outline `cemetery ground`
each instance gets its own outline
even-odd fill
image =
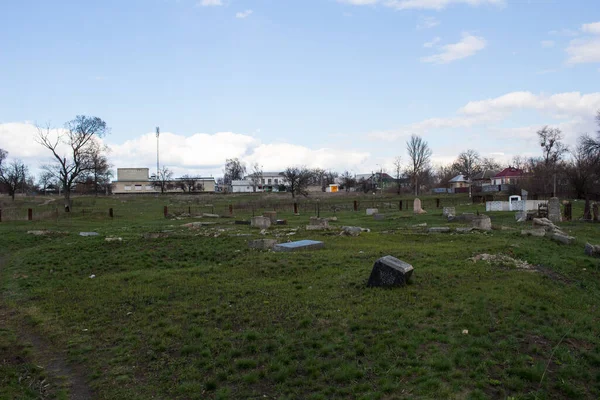
[[[274,195],[243,209],[233,207],[233,218],[188,217],[185,210],[228,215],[228,204],[251,203],[252,196],[76,198],[72,215],[53,214],[51,201],[29,200],[20,204],[21,220],[8,220],[5,206],[0,233],[0,398],[172,399],[255,398],[320,399],[487,398],[550,399],[600,397],[600,259],[584,255],[584,243],[600,244],[600,225],[576,221],[558,223],[562,230],[578,239],[570,246],[542,237],[521,236],[521,230],[532,223],[516,223],[513,212],[491,212],[493,231],[457,234],[453,228],[469,225],[447,222],[432,198],[422,198],[426,215],[413,215],[411,198],[403,198],[410,207],[398,211],[396,196],[387,199],[358,198],[361,208],[356,213],[348,206],[355,198],[338,196],[339,208],[323,199],[318,208],[322,217],[337,217],[328,224],[337,229],[310,231],[304,229],[314,212],[313,203],[301,205],[298,216],[290,209],[278,211],[278,218],[287,219],[287,225],[274,225],[265,232],[235,222],[269,210],[269,201],[291,200]],[[414,265],[414,273],[408,285],[400,288],[366,288],[373,261],[388,254]],[[263,238],[287,240],[315,239],[326,243],[323,249],[301,252],[276,252],[248,248],[248,240]],[[467,198],[452,198],[457,212],[484,212],[484,205],[470,205]],[[339,227],[351,225],[371,229],[358,236],[341,236]],[[514,263],[507,257],[475,262],[471,259],[481,254],[504,255],[528,264]],[[381,220],[365,214],[364,207],[374,205],[386,216]],[[452,227],[452,233],[428,233],[426,227]],[[583,215],[583,202],[575,202],[573,217]],[[34,206],[34,221],[26,221],[26,208]],[[194,229],[181,226],[188,222],[209,222]],[[164,218],[163,205],[179,218]],[[96,231],[99,236],[81,237],[81,231]],[[33,230],[49,230],[38,235],[26,233]],[[115,216],[109,219],[107,209],[113,207]]]

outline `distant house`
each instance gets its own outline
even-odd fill
[[[458,175],[453,178],[449,180],[450,187],[453,189],[468,188],[471,184],[469,180],[461,174],[462,175]]]
[[[286,186],[287,182],[282,172],[263,172],[257,186],[257,192],[278,192],[281,185]],[[244,178],[244,181],[250,181],[252,187],[251,176],[249,175]]]
[[[254,192],[253,183],[252,181],[248,180],[233,180],[231,183],[231,191],[234,193],[249,193]],[[258,187],[257,190],[258,192]]]
[[[474,175],[471,179],[472,185],[480,187],[485,186],[492,185],[493,183],[493,179],[498,173],[498,171],[486,169]]]
[[[492,179],[492,185],[513,185],[518,183],[523,178],[524,174],[523,170],[511,167],[509,167],[496,174]]]
[[[112,194],[153,193],[160,193],[160,188],[155,186],[150,177],[149,172],[149,168],[117,168],[117,180],[112,182]],[[215,192],[215,179],[212,177],[198,177],[194,179],[196,187],[200,189],[195,192]],[[167,192],[172,193],[185,192],[185,180],[181,178],[171,180],[167,184]]]

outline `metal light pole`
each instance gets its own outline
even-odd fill
[[[156,130],[157,148],[157,172],[156,176],[158,180],[159,178],[159,141],[160,129],[157,125]]]

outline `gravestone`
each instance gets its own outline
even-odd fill
[[[479,216],[475,216],[471,222],[474,229],[486,231],[490,231],[492,228],[491,220],[489,216],[483,215],[477,215]]]
[[[551,239],[558,242],[569,245],[574,243],[576,239],[575,237],[565,235],[558,233],[554,233],[551,235]]]
[[[369,229],[353,226],[343,226],[342,228],[341,235],[352,236],[358,236],[363,232],[370,232],[370,230]]]
[[[443,215],[444,217],[455,216],[456,214],[456,212],[455,207],[443,207]]]
[[[585,251],[585,254],[594,257],[600,257],[600,245],[593,245],[589,243],[586,243],[584,251]]]
[[[459,233],[469,233],[473,231],[473,228],[471,227],[458,227],[460,228],[456,228],[456,232]]]
[[[271,222],[271,224],[275,224],[277,220],[277,212],[275,211],[265,211],[264,213],[263,211],[263,216],[269,218]]]
[[[378,213],[378,209],[376,208],[367,208],[366,211],[366,215],[369,216],[373,215]]]
[[[255,240],[252,240],[248,241],[248,246],[253,249],[266,250],[271,249],[277,244],[277,240],[273,239],[259,239]]]
[[[260,229],[266,229],[270,227],[271,226],[271,222],[269,218],[268,217],[260,216],[256,216],[251,218],[251,226]]]
[[[450,228],[448,227],[430,227],[428,230],[429,233],[446,233],[450,232]]]
[[[515,220],[518,222],[523,222],[527,220],[527,212],[525,211],[517,211],[515,214]]]
[[[536,229],[522,230],[521,233],[522,236],[527,236],[544,237],[546,234],[546,230],[542,228],[538,228]]]
[[[420,199],[419,198],[415,198],[413,204],[413,212],[416,214],[422,214],[426,213],[426,211],[422,209],[422,204]]]
[[[390,255],[388,255],[377,260],[374,264],[368,281],[367,286],[372,287],[383,287],[404,286],[412,274],[414,269],[413,266]]]
[[[324,242],[311,240],[300,240],[300,241],[285,243],[278,244],[274,246],[273,250],[279,252],[287,252],[305,250],[313,250],[320,249],[324,247]]]
[[[558,198],[557,197],[553,197],[548,200],[548,219],[553,222],[560,222],[561,220],[560,206],[560,202]]]
[[[96,232],[80,232],[79,235],[85,237],[97,236],[100,235]]]

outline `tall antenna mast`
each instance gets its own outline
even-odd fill
[[[156,129],[157,147],[157,175],[156,173],[157,179],[161,179],[159,177],[159,141],[160,129],[157,125]]]

